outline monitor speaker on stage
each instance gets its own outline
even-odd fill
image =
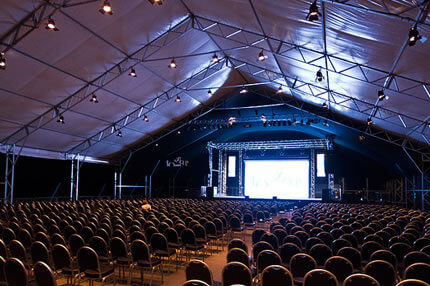
[[[245,200],[249,200],[249,196],[245,196]]]
[[[322,201],[325,202],[329,202],[330,200],[331,189],[323,189],[322,192]]]
[[[273,198],[272,198],[274,201],[277,200],[277,196],[273,196]]]
[[[210,186],[206,187],[206,197],[210,199],[214,198],[214,191],[213,187],[208,187]]]

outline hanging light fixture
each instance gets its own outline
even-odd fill
[[[144,115],[143,121],[144,119],[145,122],[149,122],[149,117],[148,119],[147,115]]]
[[[373,124],[373,123],[372,119],[369,117],[367,120],[368,127],[369,126]]]
[[[245,86],[240,90],[240,94],[244,94],[248,92],[248,90]]]
[[[283,94],[284,91],[283,90],[282,86],[279,86],[278,91],[277,89],[277,94]]]
[[[381,101],[385,99],[388,99],[388,96],[385,95],[384,90],[379,90],[378,93],[378,99]]]
[[[181,101],[181,99],[179,95],[178,95],[175,100],[175,102],[176,102],[180,103]]]
[[[149,1],[152,5],[156,4],[161,5],[163,4],[163,0],[149,0]]]
[[[216,53],[215,53],[212,58],[213,63],[218,63],[219,61],[219,59]]]
[[[170,63],[169,66],[169,67],[173,69],[177,67],[177,65],[174,59],[175,58],[173,58]]]
[[[6,59],[5,54],[6,53],[2,52],[0,54],[0,69],[1,69],[5,70],[6,68]]]
[[[94,94],[93,93],[91,100],[90,98],[90,102],[95,103],[99,103],[99,102],[96,95]]]
[[[180,129],[179,131],[178,129],[177,134],[180,135],[181,133]]]
[[[259,61],[264,61],[265,60],[265,56],[263,52],[263,50],[259,53],[258,58]]]
[[[408,38],[408,45],[410,46],[414,46],[416,42],[422,38],[422,37],[417,29],[417,24],[415,24],[415,26],[410,28]]]
[[[213,94],[211,90],[209,88],[208,92],[208,96],[212,96]]]
[[[58,123],[65,124],[65,120],[63,116],[61,115],[60,115],[57,121]]]
[[[122,137],[122,133],[121,130],[119,130],[116,135],[118,137]]]
[[[323,126],[327,126],[325,127],[329,126],[329,124],[327,120],[324,120],[323,122]]]
[[[133,69],[135,68],[132,68],[128,75],[132,77],[136,77],[137,75],[135,70]]]
[[[321,70],[319,70],[318,72],[317,70],[316,76],[316,80],[320,82],[324,79],[324,78],[323,74]]]
[[[53,31],[59,31],[59,30],[56,25],[54,20],[49,16],[48,21],[45,27],[45,29]]]
[[[107,0],[105,0],[103,3],[102,7],[100,8],[99,12],[103,14],[113,15],[113,12],[112,7],[109,1]]]
[[[264,122],[262,123],[266,123],[267,120],[264,114],[261,114],[260,119]]]
[[[318,16],[322,16],[323,15],[319,12],[317,4],[317,1],[315,0],[311,5],[309,8],[309,12],[306,18],[307,20],[312,21],[316,21],[318,20]]]
[[[328,106],[326,102],[325,101],[322,105],[322,107],[326,109],[327,107],[328,109]]]

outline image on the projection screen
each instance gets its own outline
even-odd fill
[[[245,195],[251,198],[257,198],[270,199],[275,196],[279,199],[309,199],[309,178],[310,174],[309,165],[309,160],[245,160]]]

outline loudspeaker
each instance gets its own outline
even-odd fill
[[[213,187],[206,187],[206,197],[210,199],[212,199],[214,196],[214,192]]]
[[[330,201],[330,197],[331,189],[323,189],[322,192],[322,201],[324,202],[328,202]]]
[[[274,201],[277,200],[277,196],[273,196],[273,198],[272,198]]]
[[[245,200],[249,200],[249,196],[245,196]]]

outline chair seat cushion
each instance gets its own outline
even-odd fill
[[[182,247],[182,244],[180,243],[168,243],[168,245],[169,247],[177,249]]]
[[[204,248],[204,246],[200,244],[198,244],[192,245],[188,244],[184,247],[188,250],[192,250],[194,251],[199,250]]]
[[[121,265],[128,265],[130,261],[129,258],[125,257],[117,257],[116,260],[117,263]]]
[[[101,264],[100,268],[101,276],[104,277],[109,275],[113,273],[114,271],[114,267],[109,265],[102,266]],[[83,273],[85,273],[85,277],[90,278],[99,278],[99,272],[96,270],[88,269]]]
[[[137,264],[139,267],[143,267],[147,268],[151,267],[151,263],[152,263],[152,267],[156,266],[160,264],[161,264],[161,260],[158,258],[151,258],[151,262],[147,260],[139,260],[138,259]]]
[[[174,255],[176,253],[176,249],[170,248],[166,250],[155,250],[155,255],[160,256],[164,256],[162,257]]]
[[[232,228],[231,230],[234,232],[239,232],[243,231],[243,227],[239,227],[237,228]]]

